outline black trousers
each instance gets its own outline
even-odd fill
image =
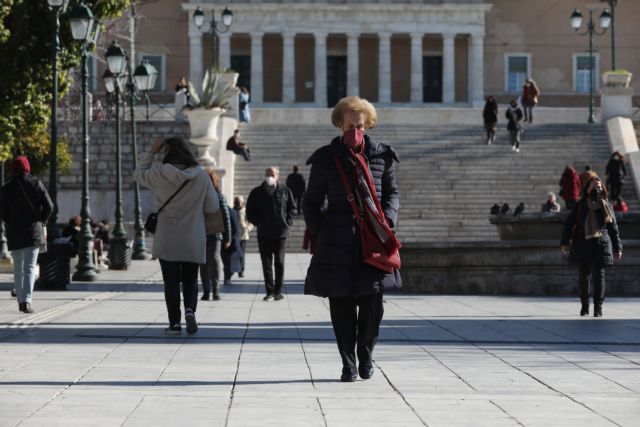
[[[615,202],[621,197],[622,189],[622,182],[618,180],[616,181],[610,180],[608,184],[609,186],[609,192],[610,200],[614,202]]]
[[[247,240],[241,240],[240,243],[242,251],[241,260],[241,273],[244,273],[245,267],[246,250]]]
[[[577,202],[576,200],[565,200],[565,205],[567,210],[569,211],[573,209],[573,208]]]
[[[182,284],[185,310],[189,308],[195,312],[197,307],[198,285],[198,276],[199,264],[186,262],[176,262],[160,260],[161,269],[163,275],[165,299],[167,308],[169,321],[170,325],[180,324],[181,320],[180,301],[180,285]]]
[[[589,264],[579,264],[579,275],[580,297],[583,303],[589,303],[589,277],[591,277],[592,291],[593,299],[595,305],[600,305],[604,301],[605,293],[605,270],[604,266],[600,266]]]
[[[266,291],[267,294],[277,294],[282,292],[284,270],[285,250],[285,245],[286,239],[271,239],[258,237],[258,242],[262,265]],[[273,268],[275,265],[275,283]]]
[[[356,367],[356,354],[361,365],[370,365],[373,359],[372,354],[379,332],[379,328],[384,312],[381,292],[379,294],[354,297],[329,297],[331,319],[339,352],[342,359],[343,367]]]

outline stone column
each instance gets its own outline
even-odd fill
[[[192,19],[189,19],[189,30],[188,32],[190,49],[189,50],[189,79],[196,88],[200,88],[203,77],[203,51],[202,34],[195,25]]]
[[[295,101],[295,33],[287,32],[282,34],[283,40],[283,81],[282,85],[283,93],[283,103],[288,104],[293,104]]]
[[[411,34],[411,103],[423,103],[423,34]]]
[[[219,68],[230,68],[231,62],[231,47],[230,42],[231,34],[232,33],[228,32],[224,33],[218,35],[219,39]]]
[[[386,32],[378,33],[379,41],[379,90],[378,103],[391,103],[391,48],[390,43],[391,33]]]
[[[443,34],[443,103],[447,104],[451,104],[455,102],[455,50],[454,46],[455,40],[455,34]]]
[[[260,32],[251,33],[251,100],[253,104],[259,104],[263,103],[263,37],[264,33]]]
[[[314,86],[315,90],[315,95],[314,100],[317,107],[326,108],[327,106],[327,34],[317,32],[314,34],[315,40],[315,82]]]
[[[472,34],[470,37],[470,44],[469,48],[470,52],[469,59],[469,86],[471,87],[469,100],[474,107],[481,107],[484,103],[484,35]]]
[[[347,36],[347,96],[359,96],[359,33],[349,33]]]

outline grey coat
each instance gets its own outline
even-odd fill
[[[307,227],[310,233],[317,238],[316,247],[305,281],[305,293],[323,297],[344,297],[377,294],[384,288],[400,288],[401,284],[399,272],[386,273],[363,262],[360,238],[351,206],[347,199],[347,194],[332,157],[337,154],[342,161],[348,176],[352,176],[353,166],[347,161],[346,153],[340,137],[336,137],[330,144],[320,148],[306,161],[311,167],[307,190],[303,200],[303,211]],[[395,164],[398,160],[397,155],[390,146],[373,142],[366,134],[364,152],[385,216],[392,227],[396,223],[399,204],[397,187],[395,177]],[[328,202],[325,209],[325,198]]]

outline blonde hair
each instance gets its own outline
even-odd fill
[[[370,129],[376,126],[377,120],[377,113],[375,107],[368,100],[355,96],[348,96],[339,100],[339,102],[335,105],[331,117],[332,124],[337,128],[342,128],[344,121],[345,115],[352,112],[357,113],[363,113],[365,117],[365,128]]]

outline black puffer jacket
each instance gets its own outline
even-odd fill
[[[283,239],[287,237],[289,228],[293,223],[295,215],[296,209],[292,194],[288,188],[282,184],[278,182],[273,196],[267,191],[265,183],[253,189],[249,195],[246,206],[246,214],[248,221],[256,226],[258,230],[258,238],[275,239]]]
[[[580,264],[587,264],[601,266],[611,266],[614,260],[613,253],[622,252],[622,244],[619,234],[616,219],[614,214],[612,223],[605,224],[604,217],[601,209],[597,213],[598,223],[602,236],[597,238],[585,239],[585,223],[588,212],[588,208],[584,197],[574,206],[565,223],[561,241],[561,245],[569,245],[570,243],[573,226],[576,225],[575,234],[571,243],[573,251],[575,255],[575,261]]]
[[[342,297],[377,294],[384,288],[400,288],[401,284],[399,272],[388,274],[363,262],[360,238],[351,206],[347,199],[346,191],[336,168],[333,158],[336,154],[341,158],[348,177],[352,177],[353,166],[347,161],[346,153],[340,137],[336,137],[330,144],[319,149],[306,161],[311,167],[307,190],[304,197],[303,210],[307,227],[312,235],[317,236],[317,242],[305,282],[305,293],[323,297]],[[384,213],[392,227],[396,222],[399,204],[397,187],[395,177],[395,163],[399,160],[392,148],[387,145],[375,143],[365,134],[365,154]],[[325,210],[325,198],[328,202]]]
[[[52,212],[53,204],[42,182],[27,172],[16,177],[3,187],[0,199],[0,215],[7,228],[8,250],[15,250],[30,247],[39,246],[45,243],[45,235],[42,224],[46,224]],[[29,198],[30,205],[21,189],[20,184]]]

